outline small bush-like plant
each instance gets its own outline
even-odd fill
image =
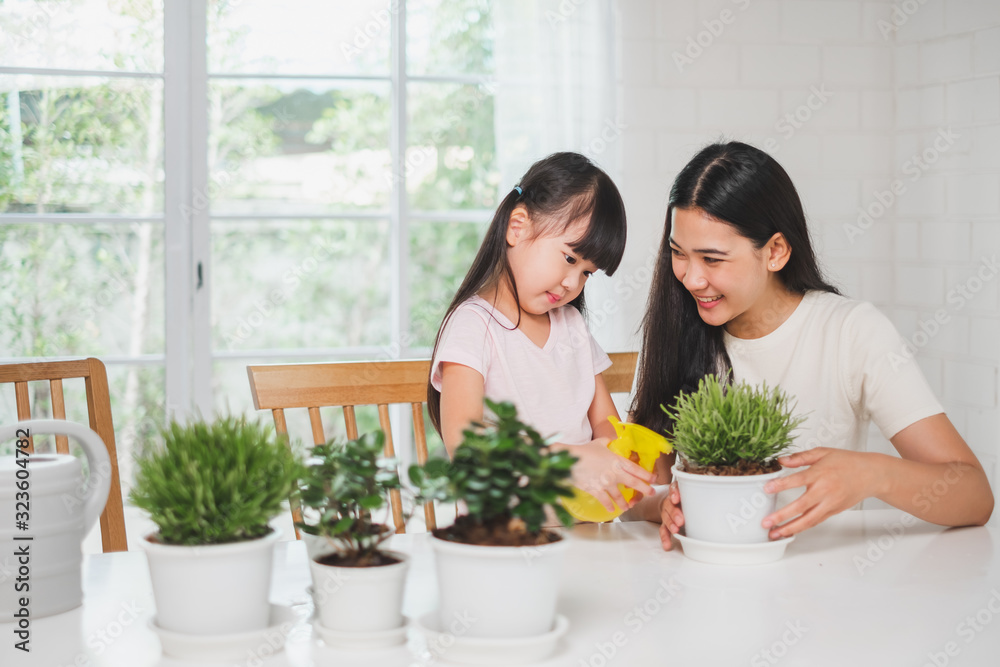
[[[792,417],[793,404],[790,398],[777,387],[769,389],[765,384],[758,389],[744,382],[727,386],[713,375],[700,379],[697,391],[681,393],[674,408],[660,407],[674,419],[672,444],[685,460],[697,467],[738,465],[740,461],[763,463],[773,460],[787,450],[793,439],[791,432],[803,422],[804,418]]]
[[[361,567],[376,563],[379,545],[392,534],[387,527],[373,522],[371,512],[385,506],[387,491],[401,487],[394,460],[383,458],[384,435],[382,431],[376,431],[339,445],[333,442],[313,447],[312,456],[307,462],[299,487],[299,497],[303,507],[314,510],[314,519],[298,524],[304,532],[324,537],[339,546],[344,558]]]
[[[508,526],[513,518],[519,520],[527,534],[538,535],[546,518],[545,507],[549,506],[564,525],[572,525],[572,518],[557,500],[561,497],[571,497],[570,483],[571,469],[577,458],[565,451],[553,451],[537,431],[518,419],[515,406],[510,403],[495,403],[487,399],[486,404],[497,418],[490,425],[476,424],[464,431],[462,443],[456,448],[452,460],[436,459],[430,461],[422,468],[413,465],[409,470],[410,479],[420,491],[423,498],[446,501],[462,500],[466,504],[468,521],[483,526]]]
[[[276,437],[270,427],[238,417],[229,416],[210,423],[199,421],[184,425],[174,422],[162,432],[163,446],[151,447],[138,456],[135,483],[130,493],[131,502],[148,513],[159,530],[158,540],[163,544],[184,545],[201,545],[233,542],[258,538],[270,532],[269,520],[280,512],[283,504],[294,490],[300,464],[283,439]]]

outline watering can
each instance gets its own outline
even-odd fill
[[[673,450],[666,437],[638,424],[621,422],[612,415],[609,420],[616,432],[617,438],[608,443],[608,449],[619,455],[632,460],[638,459],[637,463],[648,471],[652,471],[656,461],[661,453],[669,453]],[[573,517],[581,521],[598,522],[610,521],[624,512],[625,508],[617,508],[613,512],[608,510],[592,495],[576,487],[572,488],[574,496],[561,499],[563,506]],[[619,490],[627,503],[636,494],[633,489],[619,484]]]
[[[0,427],[0,444],[13,440],[26,445],[27,435],[64,434],[77,439],[87,457],[90,475],[84,487],[81,459],[65,454],[35,453],[0,456],[0,621],[19,623],[73,609],[82,603],[81,567],[83,539],[99,518],[109,495],[111,479],[111,465],[105,444],[96,432],[83,425],[63,420],[29,420]]]

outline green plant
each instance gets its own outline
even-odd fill
[[[661,405],[662,409],[674,419],[672,444],[685,460],[702,467],[712,465],[731,466],[743,461],[763,463],[774,459],[785,451],[793,440],[792,431],[803,422],[804,418],[792,416],[793,404],[790,398],[777,387],[769,389],[765,383],[758,389],[744,382],[727,386],[712,374],[700,379],[697,391],[681,393],[673,410]]]
[[[275,437],[270,427],[238,417],[230,416],[211,422],[198,421],[183,425],[174,421],[163,432],[163,446],[150,447],[138,456],[135,483],[130,493],[131,502],[148,513],[159,529],[158,541],[165,544],[190,545],[226,543],[258,538],[270,532],[268,521],[277,514],[294,489],[301,465],[282,437]]]
[[[324,537],[338,544],[342,549],[344,558],[360,566],[373,562],[379,546],[391,533],[387,527],[373,523],[371,512],[384,507],[387,491],[401,488],[394,460],[382,458],[384,435],[381,430],[338,445],[333,442],[312,447],[312,456],[307,462],[300,480],[298,495],[303,507],[314,510],[314,519],[298,524],[304,532]]]
[[[550,506],[564,526],[572,525],[573,519],[558,501],[559,497],[572,497],[570,486],[571,467],[578,459],[565,451],[552,450],[536,430],[517,419],[516,407],[509,403],[495,403],[487,399],[486,404],[497,418],[489,425],[477,424],[463,432],[463,442],[456,448],[452,460],[434,459],[427,462],[423,468],[412,466],[409,471],[410,479],[419,490],[422,498],[446,501],[463,500],[467,509],[466,516],[479,525],[508,524],[513,517],[520,519],[529,533],[538,534],[546,518],[545,507]]]

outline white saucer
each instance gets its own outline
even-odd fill
[[[220,635],[191,635],[167,630],[158,626],[156,617],[151,618],[148,623],[151,630],[158,635],[164,654],[183,659],[220,662],[242,661],[247,662],[254,656],[260,661],[282,650],[287,636],[298,619],[295,610],[289,606],[270,604],[269,627],[253,631]]]
[[[706,563],[728,565],[755,565],[773,562],[781,559],[788,544],[795,540],[794,536],[761,543],[741,544],[733,544],[709,542],[695,539],[675,533],[675,536],[682,544],[684,555],[693,560]]]
[[[491,638],[465,637],[441,631],[438,611],[434,611],[413,621],[413,625],[425,636],[429,652],[440,660],[471,665],[502,665],[521,664],[543,660],[549,656],[556,650],[559,640],[566,632],[569,626],[569,621],[565,616],[557,615],[552,630],[541,635],[522,638]]]
[[[404,621],[402,626],[388,630],[363,632],[355,631],[346,632],[333,630],[322,625],[317,617],[313,623],[313,629],[326,645],[339,649],[354,649],[363,650],[390,647],[405,643],[406,639],[407,626]]]

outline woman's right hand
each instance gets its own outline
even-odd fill
[[[684,523],[684,517],[680,505],[680,496],[676,481],[672,481],[668,488],[659,499],[659,516],[661,523],[659,531],[664,550],[669,551],[673,548],[672,535],[677,534]]]
[[[649,485],[655,478],[655,473],[646,470],[636,463],[607,449],[610,438],[602,437],[585,444],[566,448],[579,459],[573,466],[572,474],[573,484],[593,496],[609,511],[614,511],[614,505],[623,510],[631,507],[643,496],[652,496],[656,491]],[[637,491],[631,502],[626,502],[618,487],[619,483]]]

